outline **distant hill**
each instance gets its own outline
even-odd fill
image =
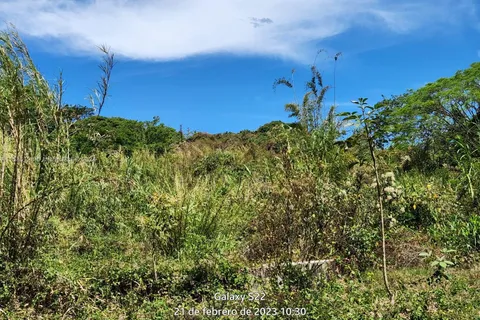
[[[146,148],[159,154],[163,154],[182,142],[186,144],[194,144],[200,147],[207,146],[212,149],[226,149],[255,144],[263,149],[276,150],[271,133],[275,128],[282,127],[299,128],[299,124],[274,121],[264,124],[255,131],[245,130],[238,133],[227,132],[216,134],[211,134],[204,132],[197,132],[183,140],[184,134],[159,122],[159,118],[145,122],[117,117],[90,116],[76,121],[72,124],[72,143],[75,150],[82,154],[89,154],[96,150],[116,150],[120,148],[128,155],[137,149]]]

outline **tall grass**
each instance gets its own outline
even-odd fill
[[[304,108],[317,108],[313,118],[306,122],[309,130],[282,125],[272,128],[260,140],[234,142],[216,141],[210,136],[181,142],[170,152],[160,156],[141,148],[127,156],[122,150],[80,155],[69,150],[70,125],[62,117],[63,78],[52,90],[36,69],[25,47],[14,30],[0,34],[0,125],[1,129],[0,204],[0,264],[5,272],[0,272],[0,307],[26,318],[44,315],[67,318],[170,318],[179,305],[233,307],[229,302],[213,302],[214,293],[226,291],[240,293],[261,289],[269,294],[268,306],[285,307],[308,305],[311,319],[322,318],[323,313],[333,315],[340,309],[344,318],[362,318],[364,312],[385,312],[392,319],[414,307],[419,315],[429,315],[430,299],[437,299],[438,291],[417,287],[418,292],[405,290],[407,286],[392,280],[391,288],[401,292],[397,299],[398,307],[383,305],[377,283],[369,274],[388,259],[396,266],[422,267],[417,250],[426,247],[436,250],[443,246],[455,246],[462,254],[457,263],[472,263],[479,248],[480,225],[472,203],[457,199],[455,187],[467,186],[472,200],[477,193],[478,160],[461,155],[462,169],[470,174],[467,180],[446,169],[430,177],[415,171],[406,171],[393,159],[408,155],[408,151],[386,150],[374,153],[375,169],[366,162],[372,144],[359,143],[347,149],[337,142],[340,132],[332,111],[326,122],[318,117],[326,90],[314,68],[309,87],[315,99],[306,101]],[[336,260],[332,283],[288,268],[276,270],[285,282],[254,282],[248,270],[262,263],[326,259]],[[99,105],[103,106],[108,87],[102,80],[99,87]],[[376,214],[379,197],[385,222],[381,231]],[[111,71],[113,55],[107,55],[104,63]],[[419,284],[422,280],[412,270],[407,274]],[[466,286],[450,289],[464,294],[470,290]],[[389,248],[388,257],[381,257],[385,246]],[[477,297],[476,293],[465,304],[466,308]],[[345,300],[347,294],[354,296],[354,302]],[[107,67],[103,80],[111,78]],[[457,314],[472,315],[474,311],[469,310]]]
[[[0,34],[0,125],[2,129],[1,192],[0,210],[3,214],[0,221],[0,253],[4,259],[13,261],[28,259],[41,243],[46,223],[55,205],[55,195],[72,182],[64,178],[65,173],[58,170],[55,159],[64,156],[68,140],[59,110],[59,96],[54,93],[36,68],[27,50],[15,30],[11,29]]]

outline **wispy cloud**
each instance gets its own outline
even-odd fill
[[[262,18],[260,19],[256,18],[250,18],[251,22],[251,23],[255,28],[259,27],[264,24],[270,24],[274,22],[269,18]]]
[[[118,54],[126,58],[142,60],[157,60],[161,61],[176,60],[196,55],[218,53],[271,56],[297,60],[311,59],[312,50],[323,39],[337,35],[359,25],[375,28],[387,29],[394,33],[408,33],[428,28],[449,25],[469,14],[474,3],[470,0],[408,0],[402,1],[388,0],[156,0],[4,0],[0,2],[0,19],[14,23],[21,33],[36,38],[55,40],[63,48],[80,55],[96,53],[98,45],[107,44]]]

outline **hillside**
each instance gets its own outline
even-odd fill
[[[65,104],[34,66],[19,38],[13,33],[3,33],[0,45],[0,124],[1,129],[0,215],[0,313],[8,319],[150,319],[203,318],[337,319],[480,319],[480,254],[480,62],[451,76],[371,105],[363,97],[352,103],[352,111],[341,113],[324,105],[320,73],[313,67],[302,104],[286,104],[293,123],[270,122],[254,131],[218,134],[180,132],[161,123],[159,117],[147,122],[100,115],[85,107]],[[330,260],[325,271],[299,269],[294,263],[314,260]],[[265,263],[273,264],[268,276],[261,277],[256,270]]]

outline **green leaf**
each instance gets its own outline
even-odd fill
[[[428,257],[432,254],[429,252],[422,252],[418,255],[421,257]]]
[[[446,249],[442,249],[442,253],[449,253],[456,252],[456,250],[454,249],[448,249],[444,248]]]
[[[442,261],[440,263],[439,261],[439,266],[442,268],[446,268],[447,266],[446,262]]]
[[[341,120],[347,121],[352,120],[356,120],[360,118],[356,115],[351,115],[351,116],[344,118]]]

